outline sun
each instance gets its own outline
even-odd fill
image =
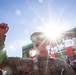
[[[51,26],[47,27],[46,26],[46,30],[44,32],[49,39],[54,40],[60,37],[60,35],[62,32],[60,28],[55,26],[49,27]]]

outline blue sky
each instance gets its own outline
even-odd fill
[[[60,30],[65,31],[76,27],[76,0],[0,0],[0,23],[4,22],[8,24],[10,28],[7,34],[5,35],[7,35],[5,43],[6,44],[5,47],[8,56],[15,56],[22,57],[22,46],[26,45],[31,43],[30,36],[33,32],[40,31],[44,31],[50,29],[51,31],[52,27],[59,27]],[[56,28],[55,31],[57,31]]]

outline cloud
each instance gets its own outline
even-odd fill
[[[33,18],[32,21],[34,24],[37,24],[37,19],[35,18]]]
[[[26,44],[27,41],[23,40],[16,40],[9,46],[9,50],[10,49],[14,50],[12,49],[18,50],[16,49],[22,48],[22,46]]]
[[[14,50],[15,48],[15,46],[14,45],[10,45],[9,48],[9,49]]]
[[[15,11],[16,15],[21,15],[21,11],[19,10],[17,10]]]
[[[8,56],[12,56],[16,57],[14,56],[21,57],[22,57],[22,46],[26,45],[27,41],[24,39],[22,40],[16,40],[13,42],[11,42],[13,43],[9,45],[5,48],[7,52],[7,54]]]
[[[37,0],[40,2],[38,3],[43,3],[45,1],[43,0]]]
[[[25,29],[24,34],[27,35],[29,34],[29,29]]]
[[[41,25],[43,26],[36,26],[36,30],[38,31],[42,31],[40,32],[44,31],[45,27],[46,26]]]
[[[20,24],[26,25],[24,24],[26,24],[26,20],[24,18],[20,20]]]

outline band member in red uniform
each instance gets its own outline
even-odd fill
[[[67,36],[65,40],[64,39],[65,48],[66,46],[66,51],[69,57],[70,55],[71,52],[73,56],[76,55],[74,51],[72,45],[73,47],[74,41]]]

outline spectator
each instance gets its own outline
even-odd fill
[[[55,58],[57,54],[58,50],[57,45],[53,44],[55,45],[51,45],[50,52],[49,50],[50,56],[51,58]]]
[[[74,41],[74,45],[72,46],[76,47],[76,37],[73,37],[72,40]]]
[[[30,49],[29,53],[29,57],[32,59],[34,59],[36,55],[36,50],[32,49]]]
[[[65,38],[64,42],[66,49],[66,51],[69,57],[70,57],[70,53],[72,53],[73,56],[76,55],[72,47],[74,43],[74,41],[68,37],[66,37],[66,40]]]
[[[58,49],[59,50],[61,50],[65,49],[65,45],[62,43],[60,43],[57,45]]]

